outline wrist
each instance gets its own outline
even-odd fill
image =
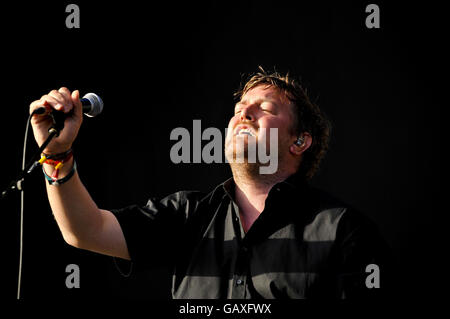
[[[44,152],[43,151],[42,156],[46,158],[45,163],[50,164],[53,162],[57,161],[64,162],[68,161],[73,155],[72,147],[65,150],[67,151],[61,152],[57,152],[59,153],[53,152]]]
[[[62,166],[58,167],[58,174],[57,178],[63,178],[69,174],[74,164],[74,160],[73,156],[64,162]],[[53,176],[55,174],[56,166],[52,164],[49,164],[44,162],[42,166],[45,174],[49,176]]]
[[[73,159],[71,160],[72,164],[73,165],[68,165],[65,167],[70,167],[70,169],[67,173],[62,176],[64,174],[60,174],[59,170],[55,169],[54,170],[52,176],[48,175],[46,171],[44,166],[42,167],[44,175],[50,186],[51,185],[58,186],[66,182],[72,178],[75,173],[77,169],[76,164],[76,163]],[[66,164],[70,164],[69,162]]]
[[[72,144],[67,144],[69,145],[58,145],[57,147],[55,146],[45,148],[42,152],[43,154],[50,155],[62,154],[72,149]]]
[[[70,178],[74,174],[75,164],[73,159],[73,155],[72,148],[64,152],[55,154],[50,154],[42,153],[39,163],[43,165],[42,169],[45,176],[51,185],[57,185],[61,184]]]

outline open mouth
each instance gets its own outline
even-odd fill
[[[235,136],[244,135],[255,137],[256,137],[255,131],[251,128],[244,126],[239,126],[235,132]]]

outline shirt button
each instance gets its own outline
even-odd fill
[[[239,279],[237,279],[236,282],[237,285],[242,285],[243,284],[243,280]]]

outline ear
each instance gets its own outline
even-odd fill
[[[303,142],[299,145],[297,142],[298,139],[296,138],[291,145],[289,149],[291,154],[295,156],[299,156],[304,152],[310,147],[312,143],[312,139],[311,135],[307,132],[303,132],[300,137],[302,138]]]

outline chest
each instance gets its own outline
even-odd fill
[[[305,225],[287,221],[272,222],[268,219],[255,220],[248,233],[244,232],[239,215],[231,208],[226,213],[216,216],[208,226],[200,241],[196,244],[185,272],[177,274],[179,285],[173,287],[174,298],[235,298],[239,299],[254,298],[307,298],[312,295],[325,280],[332,250],[333,242],[332,238],[320,238],[322,222]]]

